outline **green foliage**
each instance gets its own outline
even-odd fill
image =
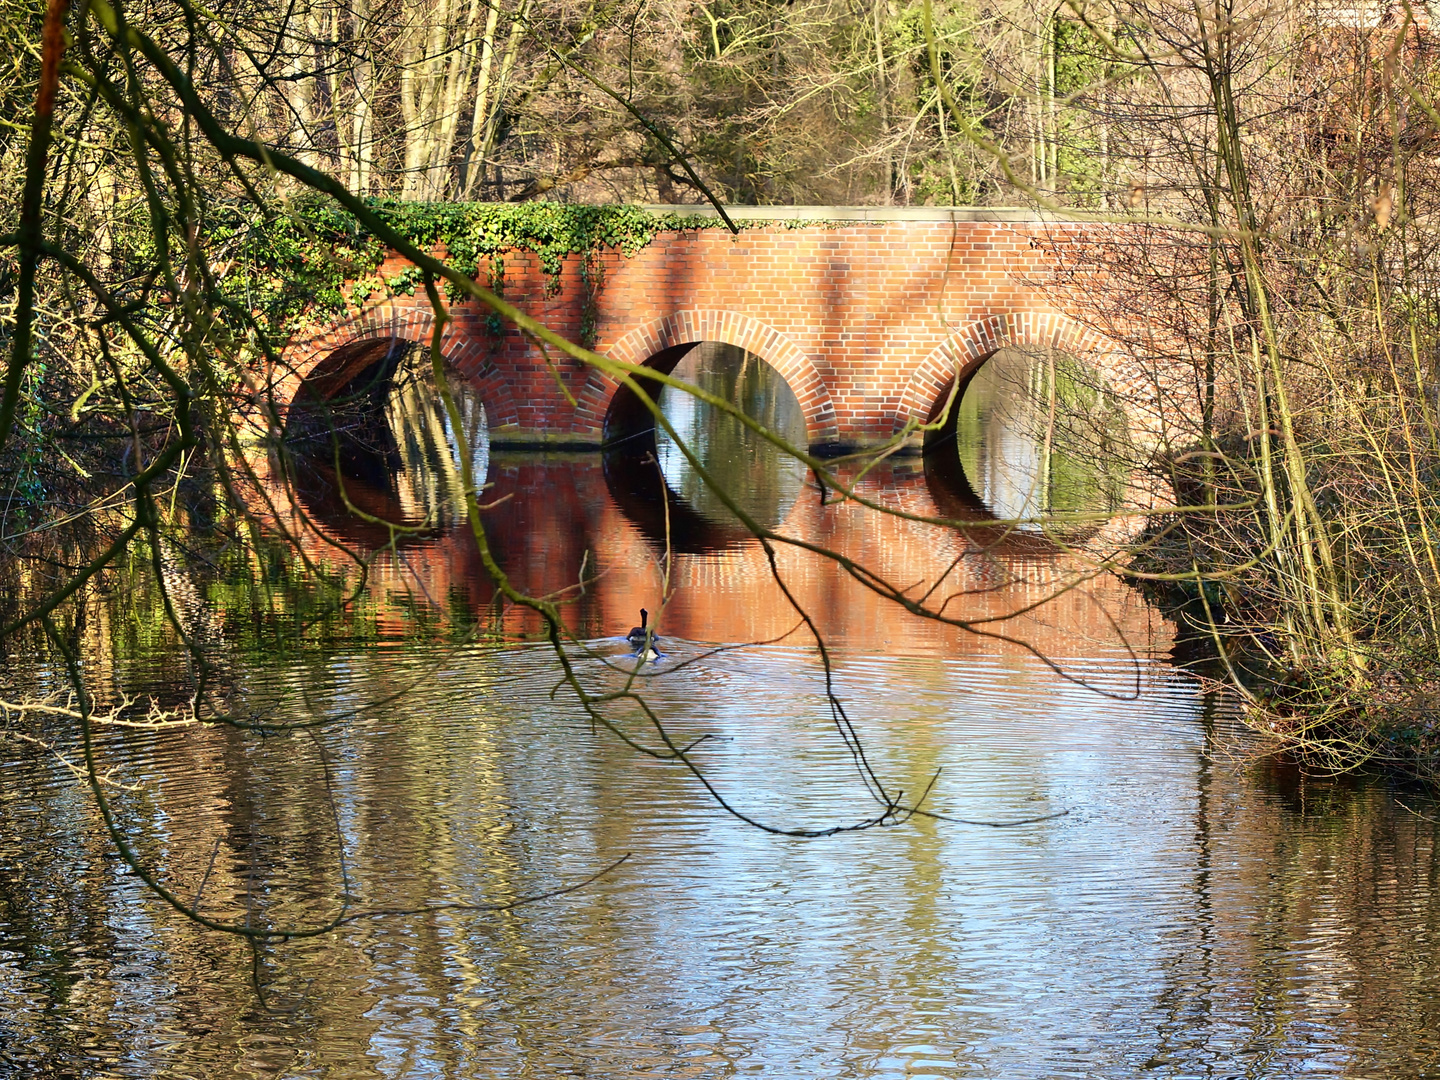
[[[1074,20],[1056,19],[1053,32],[1053,46],[1055,57],[1055,94],[1061,98],[1083,92],[1107,77],[1111,63],[1107,49],[1083,23]]]
[[[443,243],[454,267],[473,277],[479,273],[480,263],[510,250],[537,254],[543,269],[557,286],[564,260],[571,255],[592,255],[605,248],[613,248],[630,258],[649,244],[660,231],[722,227],[722,223],[712,218],[674,214],[656,215],[634,205],[592,206],[538,202],[534,203],[428,204],[387,200],[374,203],[389,224],[418,246],[431,248]]]
[[[22,520],[28,520],[35,509],[39,507],[45,497],[45,486],[40,474],[40,466],[47,447],[42,425],[45,414],[42,402],[42,386],[47,368],[43,362],[35,361],[26,368],[22,389],[22,401],[18,417],[17,446],[20,452],[17,456],[11,494],[13,500],[18,501],[17,516]]]
[[[905,9],[891,26],[893,40],[889,47],[893,53],[909,57],[909,83],[913,88],[913,99],[906,104],[910,110],[926,113],[927,150],[914,154],[909,163],[914,201],[961,204],[980,199],[983,176],[977,174],[977,163],[967,151],[967,138],[947,116],[948,137],[941,137],[937,112],[942,109],[925,31],[922,6],[913,5]],[[936,59],[947,93],[971,129],[994,139],[1003,137],[995,122],[1004,116],[1004,110],[986,87],[986,73],[978,58],[981,50],[975,36],[976,24],[970,13],[958,9],[935,12],[933,28]]]
[[[1064,179],[1066,189],[1084,205],[1093,203],[1104,184],[1104,157],[1093,116],[1089,110],[1061,106],[1057,119],[1058,129],[1057,170]],[[1055,75],[1054,94],[1060,102],[1082,97],[1087,91],[1106,80],[1112,66],[1105,47],[1084,24],[1073,20],[1055,19],[1052,46],[1054,53]]]
[[[226,268],[220,281],[229,299],[254,314],[270,332],[283,334],[294,328],[304,314],[323,319],[344,311],[348,302],[341,288],[347,281],[372,276],[384,258],[384,246],[361,230],[354,219],[327,199],[312,198],[290,202],[287,215],[263,217],[252,207],[220,207],[209,217],[208,237],[217,262]]]
[[[381,291],[410,294],[422,283],[419,270],[412,267],[382,282],[377,273],[386,253],[383,246],[329,200],[308,199],[291,202],[287,215],[267,219],[222,210],[211,219],[210,240],[229,266],[222,281],[230,298],[257,316],[272,335],[281,340],[305,322],[325,323]],[[655,214],[633,205],[591,206],[551,203],[420,203],[376,199],[371,205],[409,241],[430,251],[443,248],[450,263],[467,275],[487,281],[496,292],[502,291],[505,253],[522,252],[536,254],[554,292],[567,257],[581,256],[583,278],[591,291],[598,287],[600,276],[595,256],[607,248],[632,258],[661,232],[724,227],[716,218],[671,213]]]

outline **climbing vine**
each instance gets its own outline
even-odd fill
[[[299,329],[333,321],[375,295],[412,294],[420,283],[420,272],[412,266],[386,278],[379,274],[387,249],[333,202],[317,199],[292,200],[284,215],[262,218],[248,210],[220,208],[212,214],[209,236],[224,271],[222,280],[229,298],[255,316],[277,346]],[[441,251],[455,268],[503,293],[506,254],[518,252],[537,255],[551,293],[558,291],[565,259],[578,255],[586,300],[581,329],[582,340],[593,333],[595,297],[603,283],[603,265],[597,256],[609,249],[631,258],[663,232],[723,228],[719,218],[673,212],[657,213],[632,205],[594,206],[552,203],[424,203],[376,199],[369,204],[405,239],[424,250]],[[742,221],[741,229],[773,226],[826,227],[835,222]]]

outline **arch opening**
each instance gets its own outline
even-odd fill
[[[1131,441],[1123,407],[1096,370],[1073,354],[1051,346],[1011,344],[997,350],[947,384],[931,408],[930,422],[945,421],[926,437],[927,473],[957,489],[957,497],[981,508],[996,519],[1024,521],[1016,528],[1037,532],[1064,515],[1112,514],[1123,506],[1132,467]]]
[[[741,521],[705,482],[676,441],[657,424],[654,416],[627,387],[619,388],[606,417],[606,475],[617,501],[648,536],[661,541],[668,521],[671,542],[703,551],[739,542],[749,535]],[[674,388],[663,388],[656,396],[657,406],[686,448],[747,515],[766,525],[777,525],[787,517],[804,485],[805,468],[726,411]],[[658,353],[646,363],[731,404],[794,445],[805,445],[806,421],[800,402],[784,377],[765,360],[739,347],[714,340],[675,346]]]
[[[489,462],[489,434],[485,406],[477,388],[451,370],[448,381],[462,420],[457,433],[444,407],[427,356],[404,339],[381,339],[344,347],[322,362],[301,387],[291,407],[287,435],[297,454],[297,485],[312,513],[360,538],[388,542],[390,531],[351,512],[351,505],[366,515],[411,529],[442,530],[466,518],[461,454],[467,455],[477,484],[484,482]]]
[[[606,411],[602,428],[602,444],[607,453],[625,456],[655,454],[656,421],[653,414],[633,389],[622,384],[616,390]],[[672,374],[684,357],[700,346],[702,342],[688,342],[663,349],[644,361],[644,366],[666,375]],[[663,387],[657,383],[641,383],[643,387],[656,403]]]

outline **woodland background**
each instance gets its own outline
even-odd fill
[[[419,200],[695,202],[704,197],[676,159],[677,149],[720,198],[738,203],[1011,205],[1041,196],[1072,206],[1121,211],[1158,204],[1173,212],[1195,194],[1194,155],[1214,126],[1206,51],[1224,52],[1245,133],[1297,153],[1326,152],[1328,196],[1350,199],[1360,217],[1390,151],[1389,126],[1408,147],[1418,134],[1407,102],[1386,108],[1382,67],[1401,38],[1409,61],[1431,49],[1427,11],[1399,5],[1127,4],[934,3],[933,10],[914,2],[827,0],[607,0],[598,3],[486,0],[296,0],[277,5],[233,3],[212,8],[149,2],[125,6],[126,16],[179,59],[216,114],[235,128],[334,174],[356,195]],[[42,8],[11,3],[7,12],[11,133],[28,111]],[[92,156],[123,153],[122,134],[96,121],[85,133]]]

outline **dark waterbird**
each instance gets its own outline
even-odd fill
[[[640,612],[641,620],[640,625],[631,629],[627,635],[627,641],[638,652],[643,652],[643,659],[655,659],[660,655],[656,650],[659,643],[659,638],[647,629],[648,615],[647,609],[642,608]]]

